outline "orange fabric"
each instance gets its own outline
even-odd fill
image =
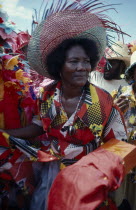
[[[101,146],[103,148],[119,156],[123,159],[125,168],[125,172],[126,174],[132,169],[136,166],[136,146],[122,141],[120,141],[116,139],[111,139],[111,140]]]
[[[39,150],[38,153],[38,161],[41,162],[48,162],[56,160],[58,160],[58,158],[45,152],[43,152]]]

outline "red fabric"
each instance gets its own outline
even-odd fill
[[[122,159],[112,153],[100,148],[84,157],[76,163],[64,169],[59,173],[54,182],[52,186],[49,194],[48,203],[48,210],[58,210],[62,209],[69,210],[93,210],[97,208],[103,201],[107,199],[108,192],[117,189],[120,185],[122,181],[124,174],[124,168],[121,163]]]
[[[4,99],[3,101],[4,107],[2,107],[0,103],[1,108],[3,108],[3,110],[2,110],[4,114],[4,119],[5,129],[12,129],[21,127],[20,114],[19,116],[18,107],[19,99],[14,97],[15,95],[14,96],[6,94],[7,93],[6,90],[4,94]]]
[[[98,64],[96,68],[96,71],[98,71],[102,73],[104,73],[104,67],[106,64],[106,59],[103,57],[102,57]]]
[[[0,145],[2,148],[3,146],[5,150],[0,154],[0,165],[1,169],[3,168],[0,173],[0,179],[1,179],[7,182],[7,181],[11,181],[16,183],[26,194],[30,193],[30,194],[34,191],[35,183],[33,170],[32,163],[26,156],[24,156],[20,150],[16,148],[11,150],[11,148],[9,144],[9,140],[2,135],[4,134],[0,132]],[[7,183],[4,187],[4,190],[6,190]],[[9,188],[11,187],[10,185]],[[5,138],[5,142],[4,140]],[[6,149],[7,147],[7,151]]]
[[[4,137],[2,132],[0,132],[0,146],[5,147],[7,147],[8,149],[9,145],[9,140],[8,139],[4,139],[6,138]],[[0,154],[0,159],[2,155],[3,154]]]
[[[31,36],[27,31],[25,32],[21,31],[21,32],[17,34],[16,42],[17,44],[17,49],[19,49],[23,47],[28,44]]]

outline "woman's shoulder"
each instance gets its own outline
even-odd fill
[[[97,95],[97,96],[101,102],[103,101],[104,103],[108,103],[107,102],[111,104],[113,104],[113,100],[112,97],[109,92],[106,91],[106,90],[99,87],[91,83],[89,83],[89,86],[91,97],[97,97],[92,95]]]
[[[50,83],[49,84],[44,86],[39,89],[39,97],[40,99],[44,99],[45,100],[48,96],[48,99],[50,95],[51,97],[54,93],[58,84],[58,81],[54,81]]]
[[[89,87],[93,87],[97,90],[96,91],[101,93],[102,94],[109,96],[111,96],[109,92],[102,88],[94,84],[90,83],[89,82]]]

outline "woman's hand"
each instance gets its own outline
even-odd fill
[[[120,95],[119,98],[114,100],[114,104],[115,104],[119,107],[122,112],[126,112],[126,111],[129,107],[129,101],[127,97],[122,95]]]

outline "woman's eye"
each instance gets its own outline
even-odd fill
[[[86,60],[85,63],[90,63],[90,60]]]
[[[77,63],[79,61],[75,60],[71,60],[70,63]]]
[[[86,65],[90,64],[90,60],[86,60],[85,59],[84,64],[88,64]]]

